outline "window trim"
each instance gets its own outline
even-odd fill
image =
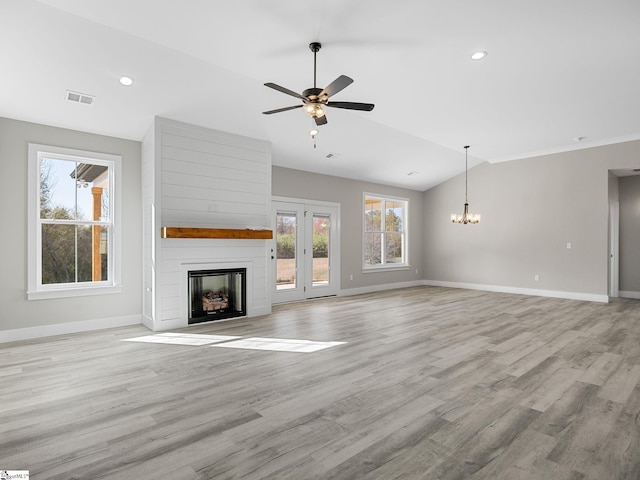
[[[379,271],[404,270],[410,269],[409,254],[409,214],[410,202],[408,198],[380,194],[368,192],[363,192],[361,207],[362,209],[362,239],[361,243],[362,251],[362,272],[367,273]],[[403,241],[402,245],[404,257],[404,262],[391,264],[383,263],[374,265],[370,265],[365,263],[366,222],[365,218],[366,212],[366,201],[368,198],[381,200],[384,202],[388,201],[403,202],[405,205],[403,223]]]
[[[94,152],[39,144],[28,143],[28,198],[27,205],[28,211],[27,266],[28,272],[26,296],[28,300],[33,300],[118,293],[122,292],[121,275],[122,246],[121,231],[121,169],[122,157],[118,155]],[[103,164],[111,167],[113,184],[109,186],[111,226],[110,259],[112,276],[111,280],[100,282],[89,282],[42,285],[41,280],[41,257],[40,200],[40,159],[45,156],[80,162]]]

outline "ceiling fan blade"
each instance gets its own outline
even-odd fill
[[[330,97],[334,95],[342,90],[351,84],[354,80],[347,76],[343,75],[339,77],[321,91],[318,97],[322,98],[323,96]]]
[[[268,111],[262,112],[264,114],[272,114],[286,111],[302,107],[304,105],[297,105],[295,106],[285,107]]]
[[[372,111],[375,105],[367,103],[347,102],[327,102],[325,106],[336,108],[365,111]]]
[[[309,100],[305,97],[293,91],[286,88],[270,82],[263,84],[268,87],[289,95],[293,96],[302,100],[306,101]]]
[[[323,115],[323,116],[315,118],[315,122],[317,126],[319,126],[324,125],[328,123],[326,116],[327,115]]]

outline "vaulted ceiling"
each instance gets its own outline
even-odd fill
[[[3,70],[0,80],[0,116],[138,140],[142,139],[157,115],[272,142],[274,165],[424,190],[464,171],[464,145],[469,145],[470,167],[482,161],[496,162],[640,138],[640,3],[636,0],[439,0],[328,0],[313,2],[306,0],[41,0],[3,0],[0,4],[0,48]],[[299,109],[266,116],[260,112],[296,104],[297,100],[262,85],[270,81],[300,93],[313,85],[313,55],[307,46],[314,40],[323,43],[318,56],[318,86],[323,87],[344,73],[356,81],[331,100],[375,103],[373,112],[328,109],[328,124],[320,127],[315,149],[309,133],[313,121]],[[67,90],[96,97],[91,106],[66,101]],[[134,85],[125,88],[117,81],[124,73],[134,78]],[[469,58],[475,51],[489,52],[482,61]]]

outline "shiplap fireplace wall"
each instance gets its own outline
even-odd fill
[[[270,229],[271,177],[271,148],[267,142],[156,117],[153,125],[142,144],[143,249],[144,288],[143,303],[143,324],[155,331],[187,326],[187,271],[193,270],[240,267],[247,268],[247,317],[271,313],[271,299],[268,274],[270,241],[260,239],[161,238],[161,227],[175,227],[253,229]]]

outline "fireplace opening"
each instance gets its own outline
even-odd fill
[[[246,267],[236,269],[202,270],[188,272],[189,324],[246,316]]]

